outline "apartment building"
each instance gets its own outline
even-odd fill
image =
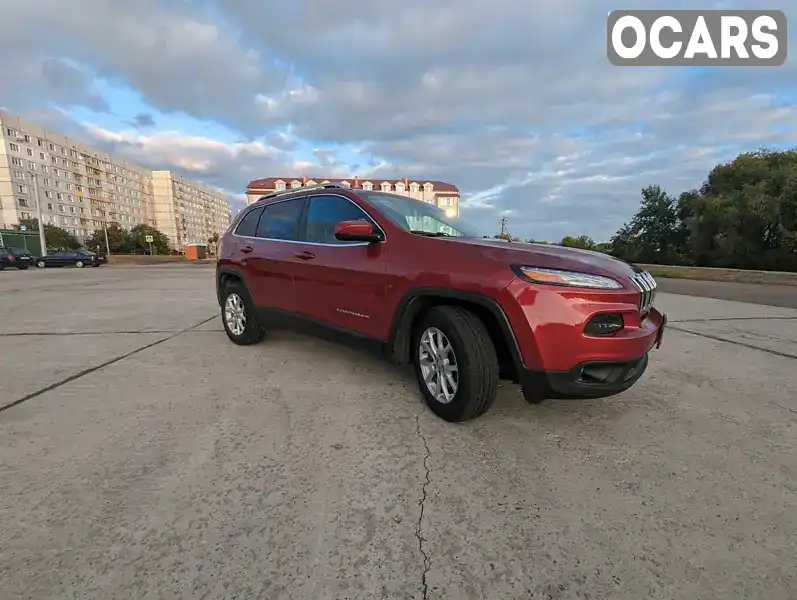
[[[246,192],[247,204],[251,204],[264,194],[311,185],[325,183],[338,183],[355,188],[382,191],[408,196],[432,204],[457,216],[459,215],[459,202],[460,198],[459,189],[454,185],[446,182],[425,180],[411,180],[406,177],[399,179],[361,179],[357,176],[346,179],[335,178],[329,179],[309,178],[305,176],[296,178],[271,177],[255,180],[249,183]]]
[[[72,138],[64,136],[0,110],[0,228],[10,228],[24,219],[37,218],[37,202],[41,203],[42,219],[45,224],[53,224],[68,230],[82,241],[107,224],[116,223],[127,229],[140,224],[153,226],[166,233],[175,249],[182,250],[186,243],[205,242],[215,233],[221,234],[229,224],[231,218],[229,205],[223,193],[166,171],[151,171]]]
[[[231,218],[231,210],[225,195],[214,189],[201,185],[169,171],[152,171],[153,202],[152,202],[154,226],[168,237],[173,248],[181,248],[190,243],[206,243],[214,233],[221,235],[229,225]]]
[[[151,223],[149,208],[151,204],[151,176],[149,171],[79,141],[50,131],[0,110],[0,228],[10,228],[22,219],[37,218],[36,203],[41,202],[42,222],[64,228],[82,240],[107,223],[115,222],[126,228],[142,223]]]

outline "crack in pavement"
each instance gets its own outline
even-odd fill
[[[217,314],[196,324],[165,337],[140,347],[117,357],[104,362],[99,365],[85,369],[58,382],[49,385],[37,391],[27,395],[6,405],[0,406],[0,412],[2,412],[39,396],[101,369],[143,351],[175,338],[181,334],[186,333],[203,325],[220,316]]]
[[[416,538],[418,539],[419,549],[423,558],[422,587],[424,600],[428,600],[428,584],[427,579],[430,568],[430,560],[425,550],[424,545],[425,540],[421,533],[427,495],[427,487],[430,482],[430,472],[428,462],[430,456],[430,452],[427,441],[421,432],[420,423],[420,415],[416,415],[416,433],[422,442],[425,450],[423,461],[423,465],[425,473],[425,481],[422,487],[422,491],[421,498],[419,502],[420,512],[416,527]]]
[[[761,347],[734,340],[732,340],[718,336],[694,331],[688,329],[671,326],[668,322],[667,328],[677,331],[702,337],[716,341],[723,342],[767,353],[781,357],[797,360],[797,355]]]

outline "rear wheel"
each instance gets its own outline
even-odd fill
[[[458,306],[441,306],[433,308],[421,318],[413,337],[413,354],[416,378],[425,402],[433,412],[446,421],[455,422],[467,421],[483,415],[493,403],[497,394],[499,367],[496,351],[488,332],[482,321],[472,312]]]
[[[84,262],[79,260],[75,263],[76,267],[81,268],[85,267],[84,266]]]
[[[18,270],[26,270],[30,267],[27,265],[23,265],[25,266],[17,266]]]
[[[251,345],[259,342],[265,337],[265,331],[260,325],[256,317],[253,303],[245,287],[240,283],[236,281],[226,285],[222,297],[222,305],[221,314],[225,331],[232,342],[238,345]]]

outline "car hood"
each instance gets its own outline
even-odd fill
[[[545,268],[585,272],[592,274],[628,280],[640,269],[625,261],[600,252],[585,250],[554,245],[508,241],[494,238],[445,238],[457,243],[484,248],[482,254],[489,258],[507,263]]]

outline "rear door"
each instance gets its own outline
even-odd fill
[[[337,194],[318,194],[310,197],[305,212],[303,227],[303,239],[297,254],[301,256],[294,270],[294,288],[302,312],[314,319],[339,326],[376,338],[384,337],[386,282],[386,247],[384,243],[342,242],[334,237],[334,225],[345,220],[366,220],[378,226],[353,200]]]
[[[246,259],[247,273],[251,279],[253,298],[256,305],[260,307],[296,312],[296,303],[294,291],[294,266],[300,260],[295,256],[299,233],[299,225],[305,201],[304,196],[265,204],[262,212],[259,217],[255,233],[249,244],[252,250]]]

